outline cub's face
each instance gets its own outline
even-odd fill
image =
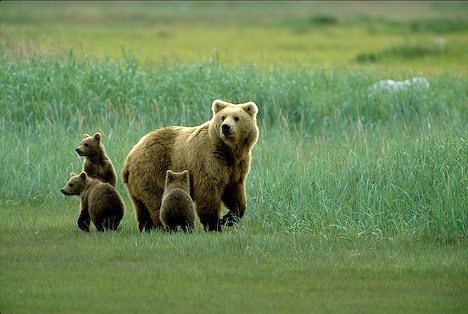
[[[212,105],[213,115],[212,123],[219,138],[227,144],[242,145],[247,144],[253,145],[257,140],[259,131],[256,122],[256,117],[258,109],[255,103],[249,102],[242,104],[233,104],[220,100],[215,100]]]
[[[85,189],[86,185],[87,173],[83,172],[78,175],[77,176],[74,172],[70,174],[70,178],[67,182],[65,186],[61,189],[61,193],[65,195],[80,195],[83,190]]]
[[[170,170],[167,170],[166,172],[165,191],[167,192],[172,190],[176,188],[182,189],[183,190],[190,194],[190,182],[188,170],[184,170],[183,172],[174,172]]]
[[[97,133],[93,136],[89,136],[88,134],[84,134],[82,140],[80,144],[76,149],[76,152],[81,156],[85,156],[87,157],[92,156],[98,152],[99,152],[101,143],[101,133]]]

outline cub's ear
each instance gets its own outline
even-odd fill
[[[71,172],[69,176],[70,178],[76,176],[76,173],[72,172]]]
[[[174,176],[174,172],[170,170],[167,170],[166,173],[166,181],[169,183],[173,181]]]
[[[181,174],[182,174],[184,180],[188,180],[189,178],[189,174],[188,170],[184,170]]]
[[[217,99],[213,102],[212,106],[212,110],[214,114],[215,114],[223,109],[229,105],[230,104],[226,102],[218,99]]]
[[[97,140],[99,142],[101,140],[102,134],[98,132],[94,134],[93,138]]]
[[[86,180],[87,176],[86,172],[81,172],[80,175],[80,179],[82,180]]]
[[[257,105],[253,102],[251,101],[241,105],[244,110],[251,116],[253,117],[258,113],[258,109]]]
[[[90,135],[86,133],[85,132],[82,138],[83,139],[90,137]]]

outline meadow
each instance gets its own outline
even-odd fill
[[[38,52],[65,56],[70,46],[78,53],[94,59],[108,58],[121,60],[129,52],[145,65],[153,66],[159,62],[190,63],[211,58],[214,54],[224,65],[235,66],[246,64],[255,64],[266,67],[279,64],[305,66],[337,66],[351,68],[392,69],[398,73],[409,68],[418,73],[429,74],[444,72],[466,74],[468,36],[468,5],[462,2],[446,4],[438,2],[405,3],[377,2],[370,4],[355,2],[343,3],[301,2],[292,3],[284,2],[255,2],[247,4],[227,2],[132,3],[128,2],[115,3],[109,6],[105,3],[31,3],[11,2],[3,3],[0,15],[0,45],[7,54],[18,57],[29,57]]]
[[[464,50],[467,46],[463,3],[443,10],[439,4],[411,4],[402,16],[393,6],[375,8],[388,19],[369,15],[369,7],[340,7],[335,4],[316,6],[312,18],[306,2],[278,10],[285,3],[271,4],[265,12],[238,3],[228,10],[222,4],[175,7],[166,2],[153,11],[146,5],[129,5],[125,14],[114,5],[103,15],[101,4],[89,4],[76,13],[77,4],[33,7],[21,4],[0,7],[2,42],[0,60],[0,208],[0,313],[146,312],[323,312],[463,312],[468,305],[467,194],[467,83]],[[148,131],[168,125],[198,125],[211,118],[211,102],[217,98],[235,102],[255,101],[259,107],[260,138],[253,151],[252,168],[247,182],[248,204],[246,215],[239,224],[220,233],[205,233],[198,226],[192,234],[138,233],[132,205],[120,180],[116,186],[126,202],[126,214],[118,232],[84,234],[75,225],[80,200],[59,194],[71,171],[80,171],[82,160],[74,150],[84,133],[103,132],[106,149],[119,173],[128,150]],[[429,88],[414,86],[400,91],[374,90],[371,85],[383,79],[401,80],[422,75],[429,79]],[[281,45],[295,48],[287,53],[276,50],[258,40],[274,36]],[[431,46],[441,35],[449,43],[443,57]],[[344,37],[361,38],[354,46],[335,46]],[[223,20],[236,34],[231,38],[225,28],[212,28]],[[412,32],[419,34],[416,46],[405,48]],[[233,52],[212,49],[232,40]],[[245,49],[244,34],[251,34],[252,49]],[[320,36],[331,45],[314,46]],[[252,21],[239,28],[241,15]],[[59,24],[60,30],[61,42],[52,30]],[[89,29],[82,25],[88,19],[93,22]],[[314,38],[309,46],[303,38]]]

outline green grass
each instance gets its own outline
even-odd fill
[[[466,79],[455,74],[430,77],[430,90],[412,89],[398,93],[372,92],[369,85],[390,75],[380,72],[332,69],[273,68],[269,70],[253,66],[230,68],[220,66],[215,59],[188,65],[161,64],[154,68],[143,68],[129,56],[123,64],[110,60],[99,62],[76,57],[71,50],[67,57],[38,57],[21,60],[2,57],[0,63],[1,158],[0,195],[1,290],[0,305],[1,311],[34,312],[111,312],[148,311],[156,306],[168,311],[249,312],[373,312],[378,311],[459,312],[466,307],[467,278],[466,139]],[[259,106],[260,139],[254,150],[252,168],[247,184],[249,202],[246,216],[239,225],[220,234],[205,234],[198,227],[193,235],[139,234],[132,209],[120,180],[116,186],[128,204],[120,232],[105,234],[84,234],[75,227],[79,199],[62,197],[59,192],[71,171],[80,171],[82,161],[74,151],[83,133],[102,132],[107,151],[119,173],[126,155],[142,135],[155,128],[173,124],[196,125],[211,118],[210,105],[213,98],[222,98],[235,102],[254,100]],[[409,71],[395,76],[400,79],[414,75]]]
[[[96,63],[70,55],[67,59],[41,57],[20,61],[2,58],[0,76],[4,88],[0,91],[2,152],[1,198],[8,200],[50,202],[60,197],[59,190],[71,172],[80,170],[82,161],[74,151],[84,133],[103,132],[107,151],[119,172],[127,153],[140,137],[153,129],[173,124],[198,125],[211,118],[210,106],[212,99],[221,98],[236,102],[254,100],[259,106],[260,141],[255,149],[251,175],[248,185],[251,202],[248,220],[260,229],[308,231],[350,237],[377,234],[383,237],[413,237],[452,241],[466,237],[467,227],[465,163],[466,159],[466,80],[457,76],[432,77],[430,90],[415,88],[397,93],[372,91],[369,86],[386,75],[362,71],[279,68],[268,70],[247,66],[233,69],[220,67],[215,60],[189,65],[165,65],[145,71],[131,58],[124,65],[108,61]]]
[[[258,3],[115,3],[111,5],[96,3],[37,4],[8,2],[0,4],[0,34],[2,38],[0,50],[15,57],[28,57],[41,52],[64,56],[71,45],[79,55],[100,59],[107,57],[121,60],[125,58],[123,51],[131,51],[140,62],[150,65],[161,62],[190,63],[217,55],[221,64],[233,66],[246,63],[253,63],[267,67],[281,64],[308,67],[337,65],[355,68],[365,66],[374,69],[394,69],[403,70],[409,67],[423,74],[446,72],[467,74],[464,66],[467,62],[468,6],[463,3],[446,3],[442,9],[437,3],[375,3],[371,5],[354,3],[310,3],[306,2]],[[366,63],[361,62],[369,59],[374,62]]]
[[[175,313],[188,312],[246,312],[250,313],[333,312],[410,312],[419,313],[462,312],[467,304],[467,252],[466,242],[448,246],[429,243],[408,241],[330,239],[301,232],[256,232],[247,228],[237,228],[218,234],[207,234],[198,229],[192,234],[169,235],[159,232],[141,234],[135,229],[132,213],[127,213],[119,232],[102,234],[95,233],[85,234],[74,227],[76,200],[64,201],[45,206],[21,205],[2,207],[0,240],[2,244],[0,279],[1,285],[0,306],[4,312],[26,313],[34,309],[35,313],[91,312],[120,313],[152,311],[156,308],[160,311]]]

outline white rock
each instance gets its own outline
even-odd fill
[[[423,77],[416,77],[402,81],[382,80],[374,84],[370,87],[373,91],[382,90],[399,91],[404,89],[413,88],[420,88],[429,89],[429,82]]]

